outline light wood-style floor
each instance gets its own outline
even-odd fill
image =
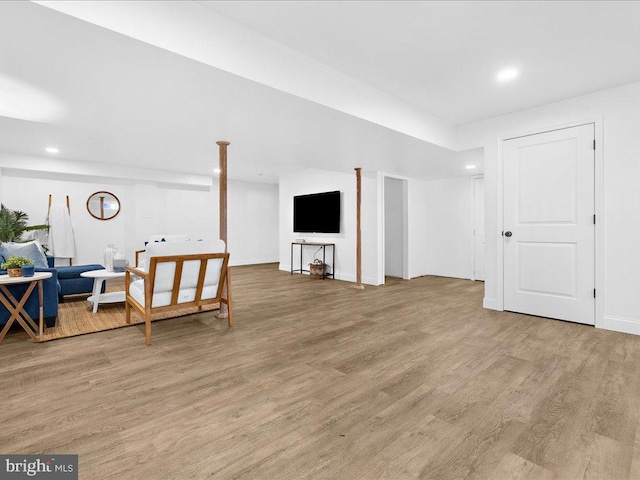
[[[0,453],[79,453],[81,479],[399,479],[635,479],[640,478],[640,438],[637,434],[640,393],[640,338],[574,324],[481,309],[483,284],[462,280],[428,277],[408,281],[390,279],[387,286],[356,291],[341,281],[319,281],[278,271],[274,265],[233,268],[235,325],[231,330],[211,313],[153,323],[153,346],[147,348],[139,326],[35,345],[22,333],[12,333],[0,346]]]

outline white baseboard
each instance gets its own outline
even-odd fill
[[[351,274],[345,274],[338,272],[335,274],[335,278],[342,281],[350,282],[355,283],[356,280],[355,275]]]
[[[347,274],[336,272],[335,279],[348,282],[355,283],[356,279],[354,274]],[[367,285],[375,286],[379,285],[376,278],[372,277],[363,277],[363,283]],[[287,272],[291,272],[290,265],[279,263],[279,270]],[[305,274],[309,274],[306,271]]]
[[[453,278],[467,280],[473,280],[473,278],[469,275],[462,274],[457,272],[431,272],[431,271],[418,276],[423,276],[427,275],[441,277],[449,278]],[[417,277],[413,277],[411,278],[415,278]]]
[[[494,310],[498,310],[497,299],[489,298],[485,297],[483,300],[483,308],[488,309]]]
[[[354,283],[356,282],[356,278],[354,274],[342,274],[338,272],[335,277],[336,279],[349,282]],[[362,276],[362,283],[368,285],[375,286],[379,285],[375,277],[368,277]]]
[[[230,257],[230,266],[236,266],[253,265],[271,263],[277,263],[277,260],[269,259],[248,259],[232,260]]]
[[[636,335],[640,335],[640,319],[635,319],[610,316],[603,316],[601,325],[598,321],[595,327],[609,330]]]

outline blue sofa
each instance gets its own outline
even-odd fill
[[[58,280],[58,271],[54,268],[36,268],[36,272],[48,272],[52,273],[52,277],[43,281],[43,314],[46,327],[51,328],[55,326],[58,313],[58,294],[60,287]],[[38,291],[36,287],[25,304],[25,309],[29,316],[37,323],[39,318],[39,306]],[[19,302],[29,284],[19,284],[6,287]],[[10,314],[4,305],[0,304],[0,329],[4,326],[10,318]],[[0,274],[6,274],[6,271],[0,269]]]
[[[43,281],[43,311],[44,321],[47,328],[55,327],[58,311],[58,304],[63,301],[64,295],[91,293],[93,288],[93,279],[80,277],[80,273],[88,271],[103,269],[102,265],[96,264],[53,268],[54,258],[47,257],[47,262],[50,268],[36,268],[36,272],[52,272],[52,277]],[[37,322],[39,315],[39,305],[37,288],[30,296],[25,304],[25,309],[30,317]],[[19,301],[29,285],[27,284],[7,286],[14,297]],[[0,304],[0,330],[7,322],[11,316],[4,305]],[[5,262],[4,258],[0,253],[0,263]],[[0,274],[7,274],[5,270],[0,270]],[[106,290],[103,283],[102,294]]]
[[[81,273],[94,270],[100,270],[105,268],[101,265],[97,264],[91,264],[87,265],[83,265],[56,267],[58,272],[58,280],[60,287],[58,295],[59,299],[59,303],[63,303],[65,295],[92,293],[94,280],[91,278],[85,278],[80,276]],[[47,257],[47,261],[50,268],[53,268],[55,258]],[[105,285],[103,282],[101,294],[105,292]]]

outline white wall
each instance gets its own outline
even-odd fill
[[[427,233],[429,220],[427,214],[427,206],[428,202],[427,189],[428,182],[414,179],[408,179],[408,258],[409,278],[415,278],[429,274],[428,267]]]
[[[9,208],[26,212],[29,216],[29,225],[46,223],[49,193],[53,196],[52,203],[65,205],[66,196],[69,195],[72,224],[74,228],[76,245],[76,253],[74,264],[102,263],[102,252],[111,243],[122,249],[126,249],[125,236],[125,224],[132,200],[129,192],[124,185],[84,182],[65,182],[57,180],[16,176],[2,172],[2,203]],[[113,219],[106,221],[100,221],[90,216],[86,208],[87,197],[99,190],[108,190],[120,199],[122,206],[121,212]],[[69,265],[66,260],[60,265]]]
[[[425,214],[427,219],[426,237],[423,247],[426,252],[426,266],[428,274],[442,276],[470,279],[473,275],[473,226],[474,222],[473,207],[473,177],[457,177],[454,178],[425,182],[426,200]]]
[[[408,278],[414,278],[428,274],[470,279],[473,273],[473,176],[466,176],[434,181],[423,181],[411,178],[401,179],[407,182],[407,234]],[[355,176],[320,170],[307,169],[280,176],[280,270],[290,271],[290,244],[294,239],[307,237],[312,241],[336,243],[336,278],[351,281],[355,281]],[[383,251],[383,241],[386,232],[385,221],[398,211],[396,202],[385,212],[383,221],[383,198],[403,183],[394,178],[392,183],[380,172],[367,172],[363,177],[363,196],[362,217],[363,239],[363,282],[375,285],[384,283],[383,268],[383,258],[395,252]],[[338,190],[342,191],[341,234],[297,234],[293,232],[293,196],[327,191]],[[304,267],[313,260],[314,248],[305,246],[303,261]],[[296,247],[294,258],[294,267],[299,268],[299,252]],[[402,276],[402,266],[398,276]]]
[[[501,188],[498,179],[498,170],[501,138],[596,120],[601,128],[602,136],[597,153],[602,155],[603,172],[597,172],[602,194],[601,209],[598,224],[603,236],[596,241],[603,253],[597,260],[601,265],[602,283],[599,288],[596,312],[596,326],[632,333],[640,334],[640,298],[637,281],[640,263],[638,207],[640,203],[640,190],[637,186],[640,171],[640,82],[627,85],[460,127],[457,135],[460,148],[485,147],[485,212],[486,216],[485,271],[485,306],[498,309],[498,243],[501,239],[499,226],[498,195]]]
[[[384,195],[385,261],[385,275],[399,278],[403,278],[403,263],[404,241],[403,234],[404,230],[403,193],[403,180],[386,177],[384,179]]]
[[[307,238],[311,241],[336,243],[336,257],[335,274],[337,279],[355,282],[356,218],[356,184],[355,171],[353,175],[314,169],[305,169],[280,176],[279,190],[280,201],[279,230],[280,228],[279,245],[280,270],[290,271],[290,252],[291,242],[298,238]],[[297,233],[293,232],[293,197],[297,195],[311,194],[336,190],[341,191],[341,225],[339,234],[319,234]],[[376,178],[363,174],[362,183],[362,247],[363,283],[379,285],[378,244],[378,236],[379,198]],[[304,269],[312,261],[315,248],[305,246],[303,259]],[[299,269],[299,254],[296,246],[294,257],[294,267]],[[329,256],[330,249],[326,249]]]
[[[233,265],[278,262],[279,258],[279,228],[278,224],[279,210],[279,190],[278,185],[230,180],[228,184],[228,248],[232,258],[236,258],[230,263]],[[218,204],[216,191],[216,209]]]
[[[102,263],[102,253],[108,244],[112,243],[123,250],[128,260],[133,263],[135,250],[144,248],[144,241],[154,234],[187,234],[193,239],[213,239],[219,236],[218,195],[217,182],[211,187],[169,185],[134,181],[125,184],[116,180],[96,177],[92,182],[85,176],[69,176],[65,180],[8,169],[3,169],[0,179],[1,201],[9,208],[25,211],[30,216],[29,224],[45,223],[49,194],[53,195],[54,202],[64,203],[67,194],[70,198],[71,215],[76,241],[76,256],[73,264]],[[228,234],[232,265],[278,261],[278,189],[277,185],[235,181],[230,181],[228,187]],[[86,200],[93,193],[100,190],[110,191],[120,199],[122,207],[119,215],[108,221],[100,221],[90,216],[86,209]]]

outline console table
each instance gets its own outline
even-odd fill
[[[307,269],[303,269],[303,247],[310,246],[322,248],[322,261],[326,266],[326,247],[331,247],[332,257],[332,262],[330,266],[330,274],[324,272],[323,280],[327,277],[335,278],[334,270],[335,262],[335,243],[304,242],[291,242],[291,260],[290,267],[292,276],[295,271],[296,273],[311,272]],[[298,269],[294,269],[293,264],[294,248],[297,244],[300,248],[300,266]]]
[[[43,287],[42,282],[53,275],[49,272],[35,272],[33,276],[29,277],[10,277],[7,275],[0,275],[0,300],[11,314],[11,316],[0,333],[0,341],[3,339],[14,321],[18,322],[34,341],[41,341],[43,333]],[[36,286],[38,287],[39,309],[39,321],[37,326],[24,308],[24,305]],[[8,285],[25,284],[29,284],[26,290],[19,301],[14,297],[7,287]]]

